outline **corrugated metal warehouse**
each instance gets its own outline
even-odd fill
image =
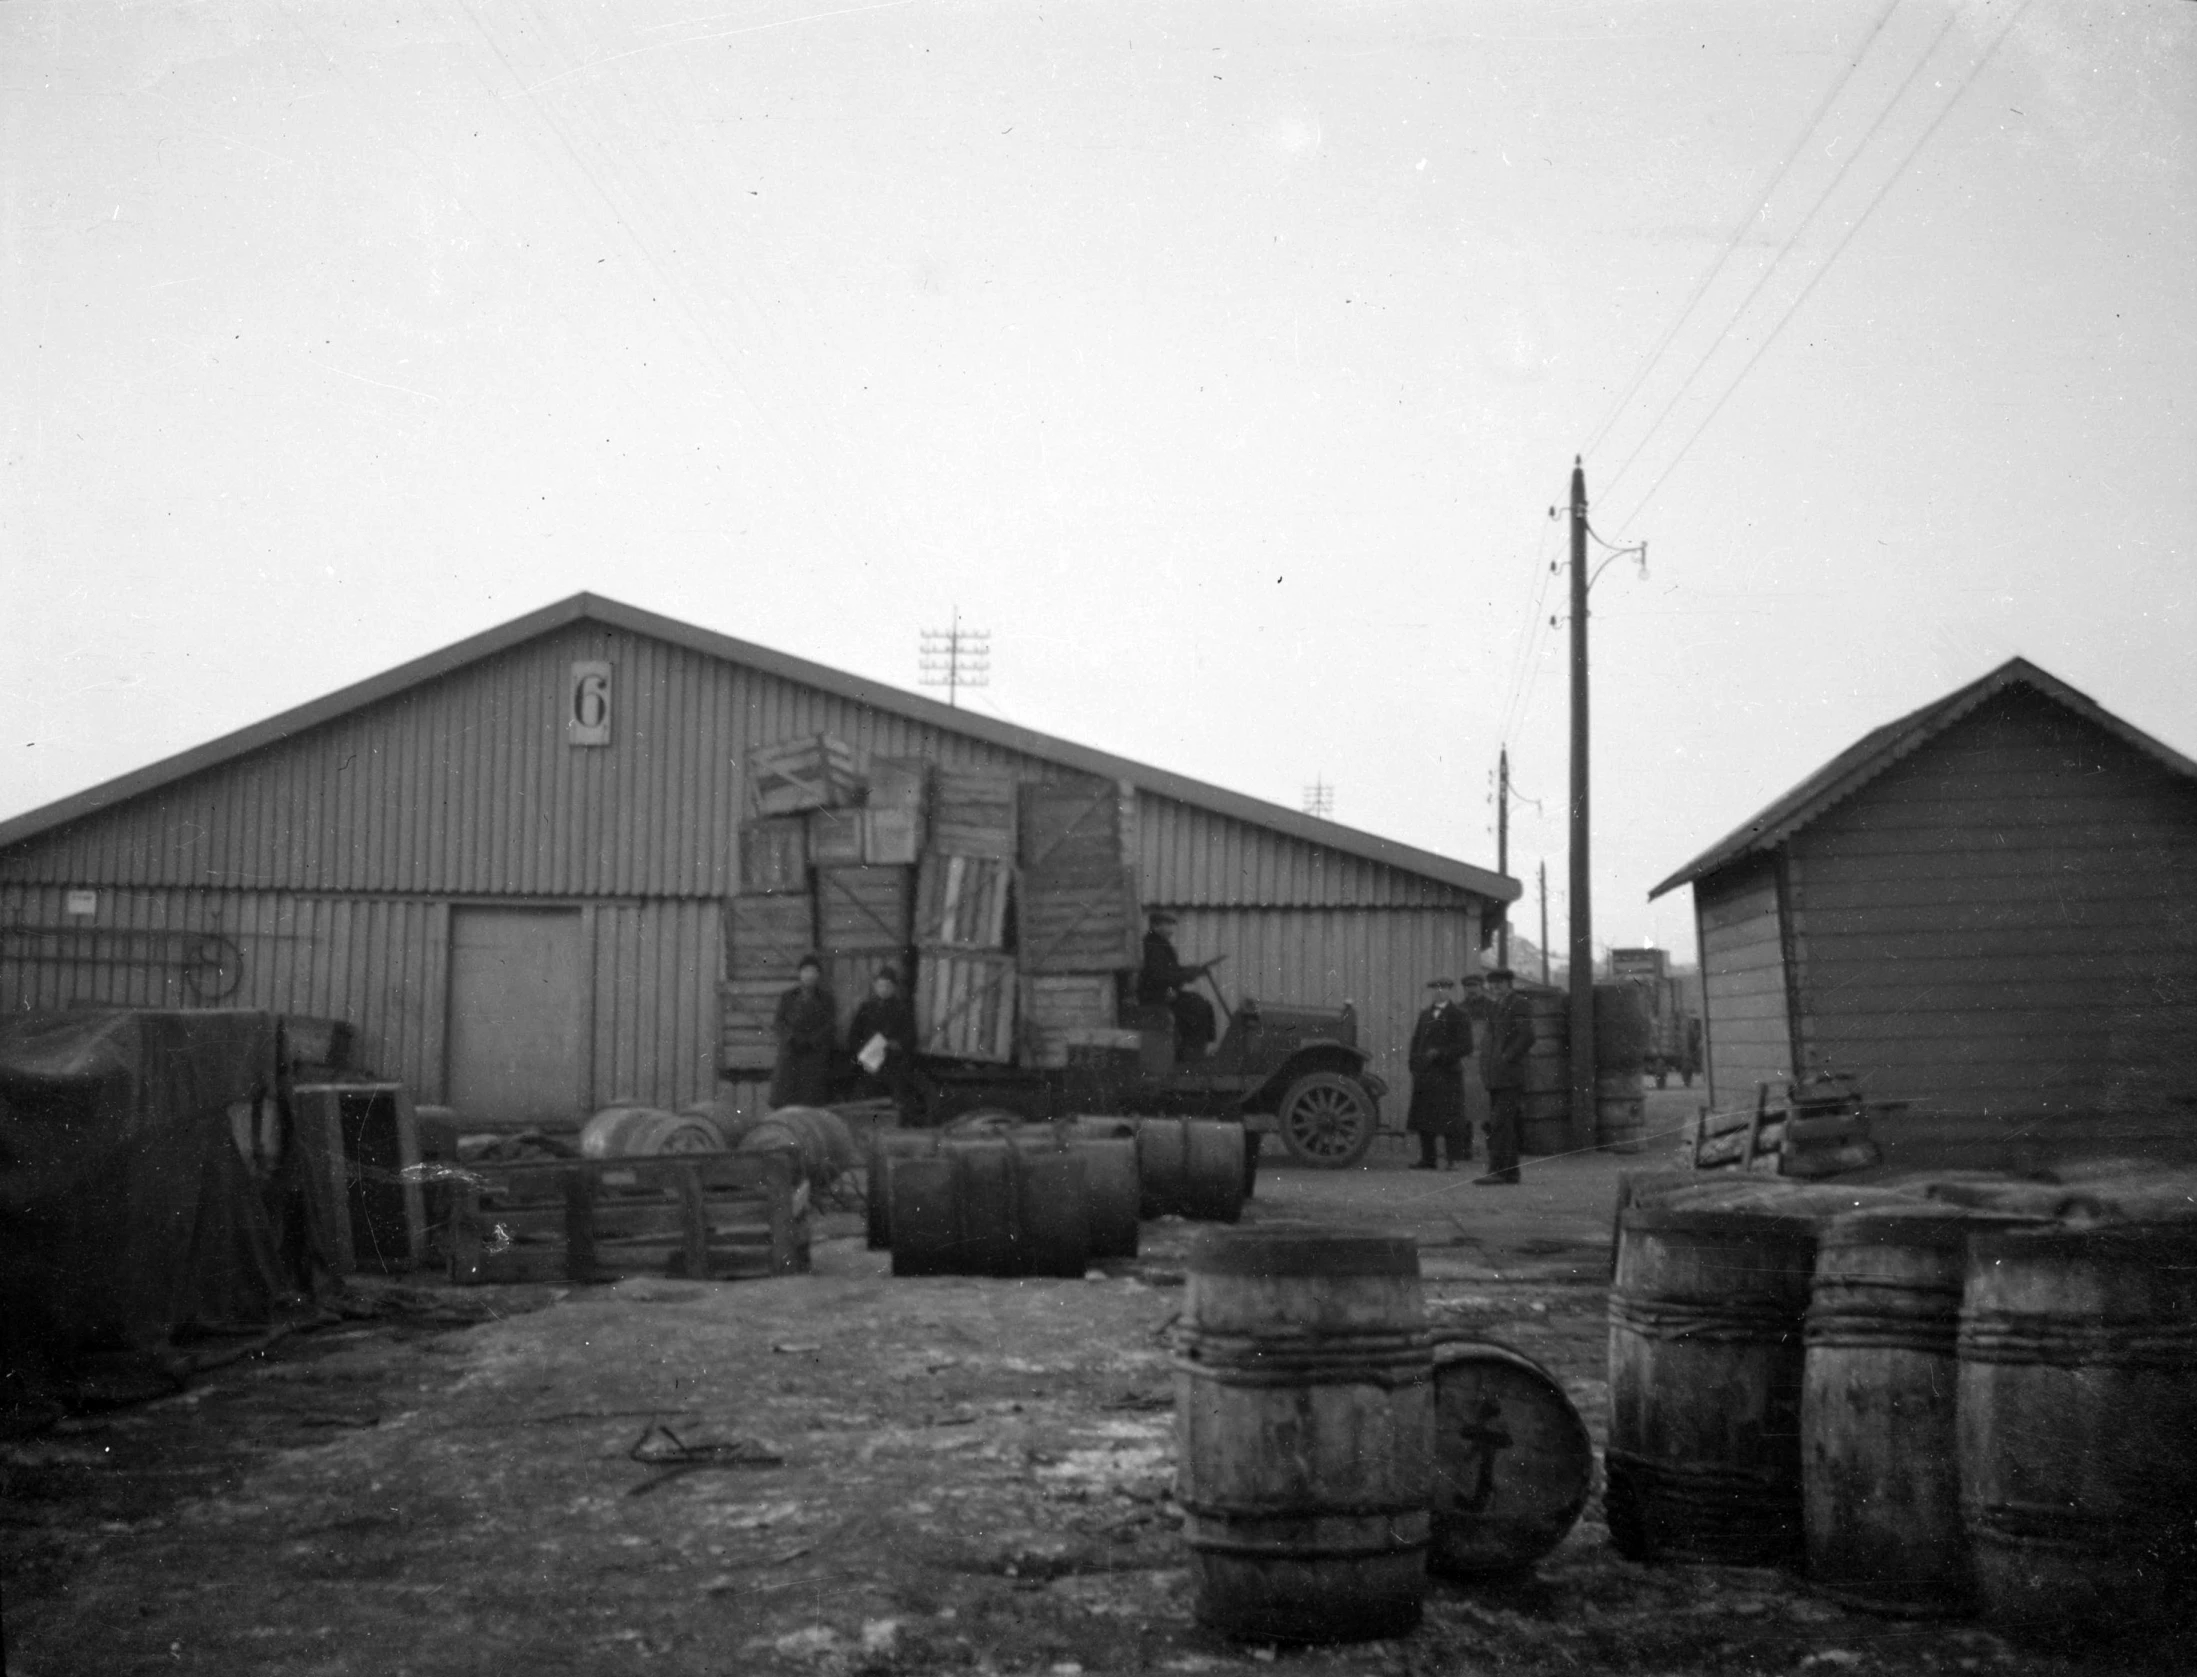
[[[1947,697],[1874,731],[1651,892],[1692,884],[1702,957],[1712,1100],[1726,1105],[1750,1099],[1753,1083],[1801,1069],[1860,1073],[1869,1097],[1913,1103],[1878,1130],[1891,1158],[2023,1165],[2081,1153],[2186,1151],[2197,1139],[2197,765],[2019,657]]]
[[[88,1004],[247,1007],[342,1018],[357,1029],[357,1059],[430,1101],[488,1115],[578,1115],[621,1100],[673,1106],[714,1094],[725,900],[736,890],[748,754],[803,735],[833,734],[861,751],[1040,779],[1091,774],[1131,786],[1142,898],[1181,913],[1178,941],[1188,959],[1227,951],[1229,991],[1314,1004],[1355,1003],[1376,1070],[1402,1091],[1404,1051],[1427,977],[1473,971],[1514,880],[586,594],[580,595],[194,750],[0,825],[0,1007],[22,1009]],[[608,704],[607,727],[584,730],[571,717],[577,684],[591,679]]]

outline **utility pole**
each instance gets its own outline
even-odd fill
[[[1508,875],[1508,814],[1509,784],[1507,746],[1499,749],[1498,789],[1498,874]],[[1499,967],[1509,968],[1510,963],[1510,932],[1508,912],[1499,924],[1497,938]]]
[[[988,686],[990,631],[961,628],[956,605],[952,618],[952,627],[947,631],[920,630],[919,657],[919,682],[923,686],[948,688],[950,709],[956,707],[960,688]]]
[[[1569,866],[1569,1001],[1572,1146],[1591,1147],[1594,1138],[1596,1065],[1593,1008],[1593,957],[1589,833],[1589,706],[1587,608],[1589,579],[1586,568],[1587,500],[1582,459],[1576,455],[1570,488],[1571,726]]]
[[[1540,940],[1541,982],[1544,988],[1550,985],[1551,977],[1549,939],[1547,878],[1545,858],[1538,865],[1540,920]]]

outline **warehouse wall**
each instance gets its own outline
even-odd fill
[[[1694,885],[1709,1070],[1709,1100],[1728,1108],[1751,1100],[1756,1082],[1789,1076],[1793,1060],[1776,863],[1762,858],[1727,869]]]

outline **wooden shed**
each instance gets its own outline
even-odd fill
[[[862,757],[922,758],[941,768],[1039,780],[1096,776],[1128,790],[1142,899],[1182,910],[1188,958],[1231,950],[1230,988],[1274,1000],[1356,1005],[1376,1071],[1403,1089],[1403,1057],[1426,977],[1470,971],[1516,882],[1489,871],[584,593],[186,753],[0,824],[0,1009],[102,1004],[246,1007],[341,1018],[355,1026],[356,1058],[429,1100],[505,1121],[560,1122],[618,1100],[673,1107],[717,1092],[728,906],[741,890],[740,830],[754,810],[751,757],[802,736],[831,736]]]
[[[1893,1161],[2029,1165],[2079,1155],[2185,1154],[2197,1145],[2197,765],[2019,657],[1960,690],[1874,731],[1650,892],[1692,885],[1702,961],[1711,1100],[1729,1106],[1750,1098],[1755,1081],[1818,1069],[1860,1073],[1870,1097],[1912,1103],[1879,1127]]]

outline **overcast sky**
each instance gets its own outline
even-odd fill
[[[1617,559],[1593,592],[1597,935],[1691,950],[1689,894],[1646,904],[1646,889],[1866,730],[2022,653],[2184,752],[2197,753],[2191,550],[2197,500],[2197,6],[2080,0],[1168,5],[515,0],[16,0],[0,9],[0,544],[7,727],[0,814],[18,814],[584,588],[884,681],[915,686],[918,631],[961,618],[992,633],[988,712],[1293,806],[1318,778],[1350,825],[1492,866],[1491,769],[1507,741],[1519,790],[1512,872],[1546,858],[1562,946],[1566,733],[1560,503],[1578,451],[1602,538],[1649,542],[1647,574]]]

